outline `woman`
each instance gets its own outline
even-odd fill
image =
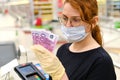
[[[98,8],[97,1],[95,0],[65,0],[62,14],[59,18],[60,21],[62,25],[61,30],[62,28],[63,35],[64,33],[66,40],[70,43],[67,43],[63,45],[58,49],[57,56],[59,59],[58,61],[54,55],[54,59],[52,58],[50,59],[53,59],[51,63],[53,62],[52,66],[46,65],[49,66],[49,70],[44,69],[47,72],[51,75],[53,79],[54,80],[116,80],[116,76],[113,64],[111,58],[108,54],[103,48],[102,45],[102,41],[99,27],[97,23],[98,23]],[[34,47],[33,51],[38,55],[38,53],[40,57],[41,54],[40,53],[41,53],[53,56],[51,53],[45,50],[39,46],[34,46]],[[51,73],[55,75],[56,75],[57,77],[58,71],[61,76],[55,79],[53,75]],[[43,65],[46,63],[48,63],[44,61],[48,59],[46,58],[44,58],[43,62],[39,62],[44,64]],[[55,68],[50,70],[50,66],[52,69],[53,65],[54,63],[54,66],[58,66]],[[58,68],[59,64],[61,67]],[[61,66],[61,62],[62,64],[64,66]],[[35,50],[36,50],[37,50],[36,53]],[[45,67],[46,68],[44,65],[43,68]],[[59,61],[60,59],[60,63]],[[65,73],[64,71],[65,69]]]

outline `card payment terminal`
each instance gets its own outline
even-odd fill
[[[22,80],[46,80],[45,76],[37,69],[33,63],[28,63],[24,64],[21,64],[15,67],[14,69],[20,77]]]

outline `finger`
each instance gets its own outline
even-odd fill
[[[43,52],[47,52],[48,53],[49,52],[48,49],[47,50],[44,46],[38,45],[34,45],[34,47],[35,49],[40,51]]]
[[[36,56],[41,58],[52,57],[50,55],[51,53],[44,52],[35,48],[32,48],[32,50],[36,55]]]
[[[45,51],[43,47],[36,45],[32,46],[31,49],[33,51],[37,51],[41,53],[44,53]]]

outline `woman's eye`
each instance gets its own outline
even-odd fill
[[[63,20],[67,21],[68,19],[64,17]]]
[[[80,19],[73,19],[74,22],[80,22]]]

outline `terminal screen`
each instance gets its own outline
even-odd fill
[[[34,69],[30,66],[24,66],[26,67],[21,67],[20,70],[20,72],[24,74],[24,75],[28,75],[29,74],[34,73]]]

